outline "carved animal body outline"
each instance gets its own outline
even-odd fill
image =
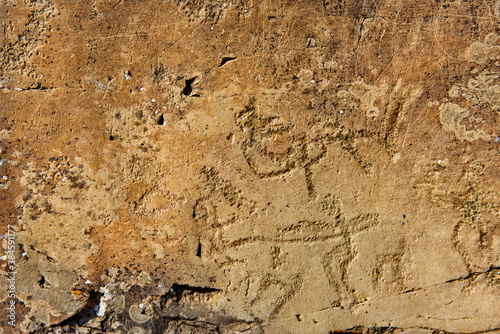
[[[206,177],[208,195],[200,198],[193,207],[193,217],[199,226],[205,227],[199,239],[204,248],[203,257],[212,261],[226,271],[231,271],[233,266],[237,266],[236,271],[247,270],[244,276],[251,277],[252,270],[247,267],[247,260],[235,257],[234,253],[239,254],[242,248],[253,248],[256,253],[269,248],[267,255],[277,258],[272,253],[280,253],[282,248],[291,245],[298,247],[305,245],[320,244],[324,252],[321,262],[323,272],[331,286],[337,293],[340,299],[332,301],[332,307],[350,307],[359,302],[360,298],[351,286],[349,275],[349,267],[357,253],[352,237],[356,234],[365,231],[379,224],[379,217],[375,214],[363,214],[348,220],[343,213],[338,199],[331,195],[324,196],[317,206],[318,213],[323,219],[313,220],[301,220],[265,234],[252,232],[246,233],[241,225],[259,225],[257,211],[259,204],[246,199],[230,181],[223,179],[213,168],[203,168],[202,173]],[[277,315],[290,299],[301,290],[304,275],[303,271],[291,270],[285,278],[279,276],[275,270],[278,265],[273,265],[272,268],[264,269],[259,273],[258,283],[261,293],[247,300],[250,307],[261,302],[266,289],[279,286],[282,294],[276,296],[269,314]],[[293,253],[284,256],[283,264],[294,260]],[[231,229],[235,229],[237,237],[233,239],[225,233]]]

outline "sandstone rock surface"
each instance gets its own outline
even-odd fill
[[[3,267],[0,295],[2,333],[348,333],[499,333],[500,325],[500,1],[449,0],[197,0],[129,1],[5,0],[0,5],[0,95],[0,159]],[[9,302],[16,301],[14,326],[8,323]],[[15,299],[8,288],[15,281]]]

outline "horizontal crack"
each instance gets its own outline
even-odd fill
[[[483,272],[474,272],[470,273],[466,276],[448,280],[448,281],[437,283],[429,286],[409,289],[401,293],[401,295],[404,294],[425,290],[436,287],[441,285],[459,282],[477,278],[477,277],[481,275],[485,275],[498,270],[500,273],[500,267],[495,267],[491,266],[489,269]]]
[[[183,296],[184,293],[192,294],[195,293],[203,294],[208,293],[220,292],[221,290],[219,289],[207,287],[199,287],[181,284],[173,284],[171,288],[171,291],[175,294],[177,301],[180,301]]]
[[[331,330],[328,334],[388,334],[393,333],[397,331],[414,330],[423,330],[432,331],[432,334],[482,334],[494,332],[498,331],[500,328],[496,328],[488,330],[481,331],[467,332],[451,332],[444,330],[428,327],[408,327],[404,328],[400,327],[380,327],[372,326],[368,327],[360,326],[355,326],[350,328],[341,330]]]
[[[452,283],[478,277],[480,275],[484,274],[488,274],[494,271],[500,271],[500,267],[490,267],[489,269],[483,272],[473,272],[467,275],[467,276],[449,280],[443,283],[439,283],[441,284],[448,283]]]

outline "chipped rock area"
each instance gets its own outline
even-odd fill
[[[198,0],[127,1],[5,0],[0,5],[0,25],[3,33],[0,45],[0,161],[1,237],[0,333],[135,333],[139,334],[210,333],[328,333],[375,334],[500,333],[500,1],[427,0],[346,0],[340,1]],[[8,323],[10,301],[15,301],[15,321]]]

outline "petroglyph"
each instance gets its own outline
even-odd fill
[[[397,153],[398,124],[411,104],[421,93],[420,89],[409,87],[403,87],[400,80],[392,87],[385,85],[378,87],[368,85],[361,81],[356,81],[350,85],[349,91],[339,90],[336,97],[332,102],[338,113],[334,119],[316,119],[309,128],[302,129],[292,123],[286,121],[280,116],[271,114],[267,116],[255,108],[256,100],[253,96],[248,105],[241,111],[236,114],[235,121],[242,134],[239,143],[250,168],[261,178],[268,178],[281,175],[296,169],[304,170],[308,191],[311,196],[317,195],[312,179],[312,167],[322,160],[330,145],[338,145],[352,156],[359,164],[366,174],[372,173],[372,162],[357,148],[365,138],[375,138],[385,149],[387,154],[393,155]],[[348,118],[353,114],[358,114],[358,108],[362,110],[370,120],[370,124],[364,119],[354,126]],[[361,124],[365,124],[361,129],[357,129]]]
[[[406,278],[404,273],[405,259],[406,254],[408,251],[404,243],[392,253],[382,254],[377,255],[376,264],[375,268],[373,270],[374,283],[375,287],[379,292],[388,293],[400,293],[406,290],[405,281]]]
[[[2,211],[0,264],[5,265],[14,251],[17,265],[15,327],[8,325],[6,316],[0,316],[0,332],[42,334],[59,332],[102,333],[243,332],[273,334],[380,333],[416,331],[451,333],[484,333],[498,330],[500,247],[500,169],[500,35],[498,30],[500,1],[402,0],[283,1],[243,0],[58,1],[4,0],[0,12],[0,94],[0,194]],[[0,288],[0,309],[6,309],[12,299]],[[5,232],[16,226],[15,250]]]
[[[200,242],[203,246],[203,257],[217,264],[227,272],[229,276],[244,272],[249,281],[241,286],[236,284],[235,290],[246,289],[245,286],[254,286],[259,292],[256,296],[242,291],[236,292],[246,299],[250,311],[256,304],[269,303],[265,308],[272,315],[276,315],[294,295],[300,293],[307,267],[320,266],[325,277],[335,292],[330,302],[334,306],[349,307],[363,299],[350,287],[349,266],[356,255],[356,248],[351,236],[376,227],[379,223],[378,215],[365,214],[349,219],[345,217],[338,199],[329,194],[318,201],[313,201],[308,209],[308,216],[319,220],[303,220],[286,222],[281,227],[274,222],[283,221],[281,216],[296,217],[302,215],[293,207],[286,208],[287,212],[276,212],[272,214],[261,214],[269,204],[260,202],[251,202],[228,180],[221,178],[219,174],[212,169],[204,168],[202,174],[206,182],[205,188],[209,194],[198,200],[193,210],[193,218],[203,229]],[[311,253],[311,257],[318,258],[316,263],[302,263],[304,254]],[[273,289],[274,301],[264,300],[262,296],[271,294],[269,289]]]
[[[325,149],[320,143],[317,149],[313,149],[314,142],[307,143],[305,135],[307,134],[297,131],[292,124],[287,124],[283,119],[278,116],[260,116],[256,113],[253,99],[247,107],[236,115],[236,122],[245,136],[245,139],[241,141],[241,146],[249,165],[260,178],[271,177],[285,173],[295,168],[306,168],[320,159],[325,152]]]
[[[498,266],[500,259],[500,245],[498,241],[500,237],[499,232],[493,223],[494,219],[497,219],[498,214],[496,210],[492,207],[491,203],[487,203],[487,196],[481,192],[481,188],[484,171],[484,165],[476,161],[472,161],[464,171],[464,176],[467,181],[467,187],[464,193],[460,194],[456,199],[460,206],[462,218],[457,223],[454,228],[453,241],[456,248],[463,256],[470,272],[482,272],[492,267]]]

